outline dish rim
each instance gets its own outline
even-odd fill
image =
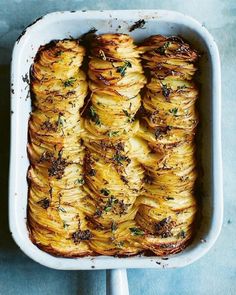
[[[214,87],[212,91],[212,144],[211,148],[212,164],[212,176],[213,204],[214,208],[212,218],[212,222],[213,226],[209,229],[207,243],[203,243],[199,249],[197,246],[188,253],[181,253],[170,257],[167,261],[160,257],[154,256],[150,257],[138,256],[122,258],[103,256],[76,258],[71,258],[55,257],[37,248],[27,237],[32,245],[26,244],[26,237],[23,237],[18,225],[16,216],[17,206],[17,202],[15,201],[16,185],[19,180],[19,171],[14,167],[17,167],[17,145],[19,141],[17,134],[17,123],[20,115],[18,110],[17,95],[17,91],[11,93],[11,111],[15,112],[11,115],[11,140],[9,186],[9,220],[10,230],[16,243],[24,253],[34,260],[41,264],[51,268],[68,270],[87,269],[106,269],[129,268],[172,268],[185,266],[197,260],[208,252],[214,244],[220,233],[223,219],[223,196],[222,173],[221,131],[221,87],[220,60],[217,46],[213,38],[207,30],[197,21],[191,17],[178,12],[166,10],[115,10],[93,11],[89,10],[87,11],[72,11],[52,12],[38,19],[25,29],[21,38],[16,41],[13,51],[11,69],[11,83],[15,85],[19,83],[19,78],[16,74],[19,66],[19,61],[17,58],[22,49],[27,42],[27,38],[38,28],[44,24],[51,24],[60,18],[62,20],[70,19],[72,15],[85,19],[102,19],[109,20],[113,18],[117,18],[121,20],[137,20],[141,18],[145,20],[152,20],[170,21],[187,26],[197,32],[205,41],[211,58],[212,72],[212,83]]]

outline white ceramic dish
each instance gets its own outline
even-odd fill
[[[212,37],[204,27],[193,19],[185,15],[171,11],[152,11],[93,11],[59,12],[49,14],[38,20],[24,31],[24,35],[16,42],[13,53],[11,76],[12,89],[11,104],[12,111],[11,130],[11,155],[9,189],[9,202],[10,228],[14,239],[24,253],[36,261],[51,268],[68,270],[87,269],[149,268],[168,268],[181,267],[193,262],[202,256],[212,247],[218,236],[221,228],[223,207],[221,150],[221,92],[220,61],[217,47]],[[26,225],[27,197],[27,189],[26,175],[29,163],[26,150],[28,122],[31,104],[28,94],[29,87],[25,79],[39,46],[55,39],[62,39],[70,36],[77,37],[95,27],[99,33],[116,32],[128,33],[128,28],[138,19],[144,19],[146,23],[144,29],[137,29],[130,33],[137,42],[152,34],[181,35],[203,53],[200,64],[201,95],[200,99],[201,129],[201,143],[198,147],[201,151],[202,164],[204,172],[202,179],[203,186],[202,209],[202,219],[200,227],[192,244],[184,252],[171,256],[166,260],[156,257],[138,257],[123,258],[107,257],[63,258],[56,258],[40,250],[30,241]]]

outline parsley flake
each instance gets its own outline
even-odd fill
[[[62,207],[60,205],[58,208],[58,211],[60,211],[64,213],[68,212]]]
[[[166,98],[168,98],[170,94],[171,90],[170,92],[170,88],[168,88],[166,84],[162,84],[162,95]]]
[[[131,68],[132,66],[132,65],[129,61],[125,61],[123,66],[120,66],[116,68],[118,73],[120,73],[122,77],[124,77],[126,72],[127,68]]]
[[[109,131],[108,133],[108,137],[113,137],[118,136],[119,132],[120,131]]]
[[[101,189],[100,191],[104,196],[108,196],[110,194],[110,190],[109,190],[105,188]]]
[[[132,235],[136,236],[140,236],[144,235],[144,231],[139,228],[135,227],[130,228],[128,229],[130,230]]]
[[[69,87],[73,86],[74,82],[75,84],[76,79],[72,77],[67,80],[63,82],[64,87]]]
[[[170,109],[169,112],[176,117],[177,117],[178,108],[172,108],[174,109]]]
[[[43,209],[47,209],[50,205],[50,202],[48,198],[45,198],[41,200],[36,203],[39,204]]]
[[[76,183],[80,184],[84,184],[85,182],[83,178],[75,180],[75,184],[78,184]]]
[[[92,105],[89,110],[89,112],[91,119],[95,124],[100,126],[101,124],[100,120],[98,115]]]
[[[126,110],[122,109],[124,110],[122,110],[127,117],[128,117],[127,122],[131,123],[132,122],[134,121],[134,117]]]
[[[165,42],[164,45],[156,49],[155,52],[159,53],[160,55],[164,55],[167,48],[169,47],[170,43],[171,42]]]

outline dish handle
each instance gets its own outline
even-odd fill
[[[127,274],[126,269],[114,269],[112,270],[107,270],[106,275],[106,283],[107,295],[129,295],[129,292]]]

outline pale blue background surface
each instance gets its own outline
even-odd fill
[[[8,114],[9,106],[9,67],[11,52],[14,41],[26,25],[36,18],[49,12],[57,10],[106,9],[168,9],[180,11],[193,16],[207,27],[214,37],[219,47],[222,63],[222,113],[224,185],[224,198],[225,202],[224,221],[222,232],[216,244],[208,254],[197,262],[183,269],[156,271],[158,270],[128,270],[128,276],[131,295],[149,295],[160,294],[169,295],[189,294],[194,295],[217,294],[232,295],[236,294],[236,188],[235,184],[236,178],[236,86],[236,0],[198,0],[194,1],[174,0],[157,1],[153,0],[118,0],[114,1],[74,0],[43,0],[39,1],[19,0],[0,0],[0,64],[5,66],[0,66],[0,168],[0,195],[1,199],[0,208],[0,295],[20,294],[29,295],[72,295],[76,294],[89,295],[101,295],[106,293],[105,271],[61,271],[51,270],[39,265],[28,258],[20,251],[11,239],[7,223],[7,183],[9,144],[9,118]]]

